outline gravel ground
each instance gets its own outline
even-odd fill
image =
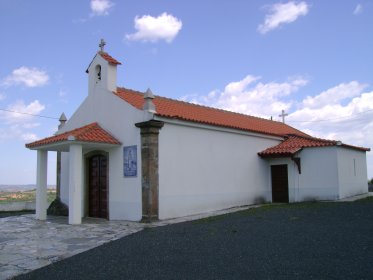
[[[373,199],[363,201],[344,203],[304,203],[288,205],[273,205],[196,221],[149,229],[107,244],[21,276],[14,279],[160,279],[339,279],[373,279]]]

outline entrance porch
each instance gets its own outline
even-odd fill
[[[36,183],[37,187],[36,196],[36,218],[42,220],[46,220],[47,204],[47,160],[49,151],[64,152],[69,152],[69,198],[68,196],[69,215],[68,220],[69,224],[80,224],[84,215],[83,206],[84,197],[83,196],[85,155],[91,155],[93,151],[103,151],[107,153],[112,149],[122,144],[96,123],[93,123],[88,125],[34,142],[26,145],[27,148],[37,151],[37,170]],[[99,174],[97,176],[92,174],[92,179],[98,178],[98,182],[91,183],[98,187],[98,193],[92,194],[93,197],[96,196],[95,200],[92,197],[92,201],[99,201],[98,208],[100,212],[100,196],[107,191],[108,186],[106,183],[104,192],[99,187],[103,185],[102,178],[106,178],[107,170],[99,166],[98,169]],[[102,176],[104,172],[106,176]],[[104,214],[107,216],[107,212]]]

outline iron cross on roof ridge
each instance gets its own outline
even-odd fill
[[[285,123],[285,117],[289,115],[286,113],[285,112],[283,109],[282,112],[279,116],[280,117],[282,117],[282,122]]]
[[[100,47],[100,51],[103,52],[104,51],[104,47],[106,44],[106,43],[103,38],[102,40],[101,38],[99,46]]]

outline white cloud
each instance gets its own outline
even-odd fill
[[[335,92],[340,88],[343,96],[344,86],[354,83],[356,88],[355,95],[350,97],[347,102],[341,103],[342,99],[338,100],[332,98],[329,103],[325,102],[319,103],[318,106],[309,106],[304,101],[300,108],[289,115],[288,120],[291,125],[295,125],[301,129],[307,129],[313,132],[313,135],[339,140],[352,139],[356,142],[362,144],[366,139],[361,138],[361,133],[368,132],[363,129],[367,125],[373,125],[373,92],[363,93],[363,89],[367,86],[354,81],[347,84],[343,83],[325,91],[314,97],[316,99],[323,97],[326,92]]]
[[[91,10],[92,12],[92,16],[104,16],[109,14],[109,10],[114,6],[114,3],[109,0],[91,0],[90,5]]]
[[[15,124],[2,128],[0,126],[0,141],[5,140],[17,139],[21,140],[25,142],[31,142],[39,139],[36,134],[25,131],[25,129],[22,125],[16,124]]]
[[[313,136],[328,139],[340,140],[344,143],[353,145],[373,148],[373,91],[366,92],[367,85],[356,81],[344,82],[323,91],[313,96],[308,96],[299,100],[295,93],[308,84],[307,80],[300,77],[295,77],[283,82],[261,82],[259,77],[249,75],[240,81],[229,83],[223,91],[215,90],[204,96],[192,95],[182,97],[183,100],[208,106],[220,108],[266,118],[274,115],[274,120],[281,120],[278,116],[283,108],[290,114],[286,119],[286,123],[303,131]],[[373,153],[368,153],[368,175],[373,178]]]
[[[4,100],[6,97],[6,95],[2,93],[0,93],[0,101]]]
[[[22,140],[24,140],[26,142],[32,142],[38,140],[38,136],[36,134],[32,133],[23,133],[21,136]]]
[[[49,80],[49,78],[48,74],[44,71],[40,70],[36,68],[30,68],[23,66],[21,67],[16,69],[12,71],[13,72],[2,81],[2,85],[6,86],[19,85],[23,85],[29,87],[38,87],[43,86],[47,84]]]
[[[185,96],[181,98],[182,100],[204,105],[261,117],[268,118],[273,115],[279,121],[278,116],[282,109],[292,113],[286,118],[290,123],[299,126],[302,130],[315,131],[319,135],[329,135],[336,123],[346,123],[350,121],[354,122],[362,118],[366,119],[367,114],[372,114],[372,126],[373,124],[373,92],[363,93],[368,85],[353,81],[339,84],[324,91],[314,96],[308,96],[300,100],[296,100],[295,93],[308,84],[307,80],[301,77],[293,77],[283,82],[260,82],[260,77],[247,75],[243,80],[228,83],[225,87],[223,91],[215,90],[206,95],[195,95]],[[327,125],[330,129],[318,129]],[[350,130],[345,130],[349,133]]]
[[[7,106],[6,111],[0,111],[0,119],[3,125],[0,129],[1,134],[0,140],[11,139],[20,139],[27,142],[33,141],[38,139],[35,133],[32,133],[28,130],[38,127],[40,124],[37,118],[31,115],[39,115],[44,109],[46,107],[37,100],[36,100],[26,105],[23,100],[19,100],[14,103]],[[15,112],[17,112],[23,113],[21,114]]]
[[[136,32],[132,34],[127,34],[126,37],[128,40],[150,42],[156,42],[160,40],[164,40],[169,43],[171,43],[180,31],[182,27],[182,21],[170,14],[163,13],[157,17],[153,17],[149,15],[145,15],[141,17],[136,16],[134,21]]]
[[[363,8],[362,4],[357,4],[357,5],[354,10],[353,13],[355,15],[361,14],[363,12]]]
[[[342,83],[321,93],[312,99],[317,100],[325,99],[322,102],[318,102],[317,106],[313,106],[307,107],[306,99],[302,102],[302,106],[288,116],[287,121],[290,125],[294,126],[303,131],[317,137],[329,139],[339,140],[345,143],[353,145],[373,148],[373,91],[367,92],[363,92],[366,85],[354,81],[349,83]],[[371,178],[373,175],[373,157],[372,153],[367,153],[368,165],[368,173]],[[340,99],[329,96],[330,103],[327,102],[326,93],[333,93],[337,96],[346,97]],[[350,87],[352,92],[347,98],[345,89]],[[337,92],[340,88],[340,93]]]
[[[37,100],[34,101],[26,105],[23,100],[19,100],[14,103],[7,106],[6,110],[9,110],[7,111],[2,111],[0,114],[0,118],[5,120],[5,122],[9,124],[14,123],[20,123],[25,124],[28,122],[33,121],[35,120],[33,115],[37,115],[46,108],[46,107]]]
[[[313,97],[308,95],[303,101],[304,106],[308,108],[317,108],[332,104],[337,104],[342,101],[360,95],[363,89],[364,89],[368,86],[365,84],[360,84],[356,81],[352,81],[348,83],[342,83],[321,93],[318,95]]]
[[[269,13],[265,17],[264,23],[258,26],[258,31],[263,34],[275,29],[286,23],[290,23],[295,21],[298,17],[303,16],[307,14],[309,10],[309,5],[303,1],[298,3],[294,1],[291,1],[287,3],[277,3],[269,6]]]
[[[64,89],[60,89],[58,93],[59,97],[61,97],[61,98],[66,96],[67,95],[67,91],[63,90]]]
[[[282,109],[287,110],[292,106],[293,101],[287,99],[288,96],[295,92],[300,88],[306,85],[308,81],[300,77],[292,78],[285,82],[280,83],[276,82],[270,82],[266,83],[258,82],[261,78],[250,75],[247,75],[243,80],[228,83],[223,91],[216,90],[211,92],[205,96],[185,96],[182,99],[209,106],[216,107],[227,110],[237,112],[268,118],[271,116],[277,116]]]
[[[224,92],[227,94],[233,94],[242,92],[248,85],[260,79],[260,77],[256,77],[249,75],[240,81],[232,82],[228,84],[225,88]]]

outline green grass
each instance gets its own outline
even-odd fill
[[[277,209],[288,208],[299,209],[318,208],[331,206],[330,205],[335,202],[296,202],[298,203],[294,203],[272,204],[266,204],[262,206],[256,208],[252,208],[242,211],[241,214],[246,215],[254,215],[265,212],[265,211],[269,211]]]
[[[224,219],[225,216],[229,214],[223,214],[221,215],[213,216],[192,221],[192,223],[198,224],[202,224],[214,222],[219,220]]]
[[[28,191],[8,192],[0,192],[0,202],[1,204],[15,202],[26,202],[31,201],[31,202],[35,201],[36,195],[36,190],[32,190]],[[49,203],[53,201],[56,197],[56,191],[54,190],[48,189],[47,194],[47,199]]]
[[[373,202],[373,196],[369,196],[369,197],[357,200],[356,202]]]
[[[240,211],[234,213],[238,215],[247,216],[252,216],[260,219],[264,218],[264,213],[268,211],[276,211],[276,209],[292,208],[293,209],[317,209],[321,208],[332,207],[338,203],[336,202],[317,202],[313,201],[311,202],[305,202],[276,204],[265,204],[259,207],[255,207]],[[227,215],[231,215],[231,213],[227,213],[229,214],[224,214],[201,219],[193,221],[193,223],[198,224],[207,224],[224,219]],[[289,220],[296,222],[301,218],[294,216],[289,216]],[[369,202],[373,201],[373,197],[371,197],[358,201],[365,201]],[[340,203],[342,202],[337,202]]]

